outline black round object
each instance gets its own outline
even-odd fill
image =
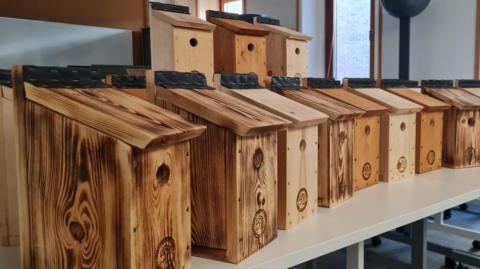
[[[467,266],[465,266],[461,263],[459,263],[456,268],[457,269],[469,269],[469,267]]]
[[[443,219],[446,220],[450,219],[452,215],[451,212],[450,208],[449,210],[445,210],[444,212]]]
[[[472,243],[472,247],[476,250],[480,250],[480,241],[474,240]]]
[[[419,14],[427,7],[431,0],[381,0],[383,6],[388,13],[393,16],[399,18],[410,18],[415,16]]]
[[[381,245],[382,241],[380,237],[378,236],[373,237],[371,238],[371,242],[374,247],[377,247]]]
[[[468,205],[469,204],[465,203],[463,204],[462,204],[459,206],[460,210],[465,211],[469,210],[468,209]]]
[[[445,256],[445,267],[450,268],[455,268],[457,264],[456,261],[451,258],[447,256]]]

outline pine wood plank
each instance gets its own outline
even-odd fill
[[[266,38],[262,36],[252,36],[240,35],[236,34],[235,37],[235,63],[235,68],[232,72],[239,73],[257,73],[260,85],[265,85],[265,83],[267,72],[267,63]]]
[[[218,26],[229,30],[237,34],[247,35],[260,36],[265,36],[269,34],[269,31],[257,25],[251,24],[247,22],[240,20],[220,18],[210,16],[207,17],[207,21],[214,24]]]
[[[258,133],[281,130],[289,126],[291,122],[225,93],[214,90],[206,90],[176,89],[168,90],[159,88],[156,92],[157,100],[161,101],[163,99],[189,112],[218,125],[228,129],[240,136],[246,136]]]
[[[364,116],[373,115],[377,115],[383,113],[387,111],[386,107],[379,104],[370,100],[371,99],[364,98],[351,92],[347,91],[343,89],[314,89],[323,94],[350,105],[365,111]]]
[[[308,76],[308,56],[309,50],[307,41],[303,41],[291,39],[286,39],[286,63],[284,63],[286,66],[286,70],[285,74],[286,76],[303,78]],[[271,57],[278,57],[278,50],[276,56],[271,55]],[[270,50],[270,48],[267,49]]]
[[[298,102],[311,107],[326,114],[333,120],[341,120],[345,119],[358,117],[364,114],[364,111],[356,108],[347,104],[340,102],[323,94],[319,93],[314,90],[289,90],[279,91],[279,93]]]
[[[258,23],[254,25],[257,25],[264,28],[272,33],[274,33],[286,38],[295,40],[308,41],[312,40],[312,37],[297,31],[288,28],[283,26],[267,24],[260,24]]]
[[[141,149],[188,140],[197,136],[204,131],[205,127],[186,122],[179,116],[127,94],[114,89],[44,89],[26,83],[26,98],[47,107],[72,119],[76,120],[101,131]]]
[[[0,95],[0,118],[1,122],[0,137],[0,174],[2,175],[0,178],[0,186],[2,186],[0,189],[0,246],[9,246],[9,238],[8,215],[8,206],[9,208],[8,199],[8,191],[6,187],[9,179],[6,173],[7,166],[6,161],[5,146],[6,142],[5,135],[6,129],[4,124],[5,120],[4,111],[3,107],[5,106],[4,103],[8,101]],[[0,85],[0,94],[2,89],[3,85]]]
[[[177,13],[157,10],[151,10],[151,16],[155,19],[159,19],[164,21],[174,26],[178,27],[194,29],[208,31],[213,31],[216,27],[215,25],[190,14]]]
[[[417,173],[423,173],[435,170],[441,168],[442,164],[442,154],[443,136],[444,114],[442,110],[436,111],[417,113],[416,151],[416,159],[415,163]]]
[[[265,89],[228,89],[224,87],[220,87],[221,90],[226,93],[239,98],[243,100],[277,115],[292,122],[289,128],[298,128],[318,125],[324,122],[328,119],[327,115],[319,111],[315,110],[269,90]]]
[[[408,100],[416,103],[424,107],[423,111],[432,111],[447,110],[450,106],[450,105],[437,99],[427,95],[423,94],[416,90],[408,88],[388,88],[384,89],[390,92]]]
[[[378,103],[388,108],[389,112],[397,114],[417,112],[422,111],[423,107],[405,99],[381,89],[375,88],[357,88],[353,89],[349,88],[352,92],[366,98]]]
[[[374,116],[365,116],[355,119],[354,141],[353,156],[353,170],[354,190],[358,191],[378,183],[379,179],[380,163],[380,115]]]
[[[457,88],[453,89],[449,88],[425,88],[424,91],[430,95],[443,101],[455,107],[460,110],[480,109],[480,98],[462,89]]]

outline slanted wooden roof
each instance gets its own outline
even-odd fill
[[[26,99],[46,107],[54,111],[122,141],[132,146],[142,149],[184,141],[198,136],[205,130],[204,126],[190,123],[173,113],[130,95],[114,89],[59,89],[39,88],[27,83],[25,87]]]
[[[449,109],[450,105],[437,99],[422,93],[410,88],[400,87],[402,88],[386,88],[386,90],[399,96],[423,106],[424,107],[423,111],[439,111]]]
[[[354,118],[361,116],[365,113],[365,111],[339,101],[328,96],[322,94],[314,90],[305,89],[303,90],[280,90],[276,91],[284,96],[315,109],[324,113],[328,115],[331,120],[342,120]]]
[[[251,35],[260,36],[265,36],[269,34],[269,31],[264,28],[260,26],[249,23],[242,20],[240,15],[236,14],[229,13],[216,11],[212,11],[208,10],[207,13],[207,21],[231,31],[237,34]]]
[[[176,27],[188,28],[193,29],[208,31],[212,31],[215,29],[215,25],[190,14],[186,14],[180,13],[157,10],[152,9],[152,17],[162,20]]]
[[[431,88],[427,87],[423,90],[430,95],[439,99],[455,107],[460,110],[472,110],[480,109],[480,97],[477,96],[463,89],[457,88]]]
[[[409,113],[413,113],[421,111],[424,107],[408,100],[386,91],[378,88],[349,88],[352,92],[366,98],[378,103],[388,108],[389,112],[397,114]]]
[[[258,23],[260,24],[256,24],[268,30],[273,33],[278,34],[286,38],[291,39],[306,41],[308,41],[312,40],[312,37],[304,34],[300,32],[296,31],[293,30],[283,26],[268,24],[264,24]]]
[[[381,105],[366,98],[365,98],[343,89],[313,89],[318,91],[323,94],[345,103],[353,106],[365,111],[365,115],[377,115],[383,113],[387,111],[387,107]]]

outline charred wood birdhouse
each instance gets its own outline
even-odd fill
[[[229,72],[238,73],[253,73],[258,74],[260,85],[263,85],[266,78],[267,70],[267,59],[266,36],[270,33],[265,28],[243,21],[241,15],[230,13],[209,10],[207,13],[207,20],[217,26],[214,32],[214,49],[215,73]]]
[[[308,76],[308,42],[313,38],[309,36],[280,25],[280,21],[276,19],[271,18],[258,15],[248,14],[242,16],[243,19],[249,22],[264,28],[270,32],[266,37],[267,57],[267,76],[281,76],[298,77],[303,78]]]
[[[387,108],[374,102],[343,89],[341,87],[340,81],[330,80],[318,78],[306,78],[304,81],[308,89],[315,90],[330,97],[365,111],[361,117],[355,119],[354,128],[353,170],[354,186],[354,190],[357,191],[373,185],[379,182],[380,156],[380,116],[387,113]]]
[[[214,56],[213,31],[216,26],[188,13],[190,9],[186,6],[182,6],[151,2],[150,29],[150,41],[152,70],[173,70],[183,72],[199,72],[205,74],[209,83],[213,83],[214,65]]]
[[[344,79],[344,87],[352,92],[388,108],[389,113],[381,115],[380,130],[380,180],[387,182],[413,176],[415,172],[415,152],[416,118],[416,112],[423,110],[422,106],[407,100],[396,95],[376,87],[376,80],[366,79]]]
[[[289,229],[315,213],[317,208],[318,186],[318,125],[328,120],[328,115],[275,93],[260,86],[258,82],[258,77],[254,74],[244,74],[224,73],[215,75],[216,88],[222,91],[275,114],[292,122],[288,129],[278,132],[277,152],[278,158],[278,217],[277,224],[280,229]]]
[[[302,89],[300,79],[296,77],[272,77],[270,85],[271,89],[284,96],[322,112],[329,116],[329,120],[319,126],[318,135],[319,147],[318,154],[318,202],[319,206],[328,207],[332,207],[341,203],[352,197],[354,188],[353,177],[353,153],[354,131],[354,119],[362,115],[364,111],[336,100],[311,89]]]
[[[13,105],[13,93],[10,70],[0,70],[0,246],[18,246],[19,242],[18,200],[17,191],[17,160],[16,162],[17,152],[15,147],[16,141],[14,130],[14,117],[15,111]]]
[[[158,105],[178,113],[193,122],[207,125],[207,130],[203,135],[191,142],[192,176],[191,190],[192,208],[192,239],[194,255],[235,263],[239,262],[265,246],[277,236],[277,147],[278,141],[277,132],[288,127],[291,122],[276,115],[225,93],[209,87],[203,74],[158,71],[148,76],[149,94]]]
[[[443,137],[444,113],[450,106],[450,105],[430,96],[421,93],[419,88],[418,81],[405,81],[389,79],[385,79],[380,81],[382,88],[401,97],[416,103],[424,107],[422,111],[416,113],[416,154],[415,169],[417,173],[423,173],[435,170],[442,167],[442,153]]]
[[[480,97],[471,93],[475,91],[470,83],[460,83],[461,87],[468,89],[468,91],[462,88],[453,88],[453,81],[449,80],[427,80],[422,82],[422,91],[451,105],[450,109],[445,112],[444,123],[443,165],[452,168],[457,168],[474,167],[480,165]]]
[[[107,86],[97,80],[91,80],[86,71],[80,72],[65,68],[25,66],[15,66],[13,73],[14,101],[19,155],[18,184],[19,192],[21,259],[23,268],[191,268],[190,155],[189,140],[199,135],[205,130],[205,126],[189,123],[176,114]]]

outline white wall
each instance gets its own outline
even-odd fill
[[[411,19],[410,78],[415,80],[428,79],[442,79],[473,78],[474,68],[475,29],[476,21],[476,0],[463,0],[459,1],[445,0],[432,0],[426,10],[419,15]],[[399,20],[388,15],[384,10],[383,25],[383,78],[398,77],[398,50]]]
[[[296,0],[246,0],[246,13],[251,13],[267,15],[275,18],[280,20],[282,25],[292,29],[296,29],[296,19],[297,15],[296,8]],[[320,1],[323,2],[323,0]]]
[[[300,0],[300,12],[301,16],[300,25],[300,31],[313,37],[313,40],[309,44],[309,77],[325,77],[325,0]]]
[[[73,25],[66,24],[4,18],[0,17],[0,68],[11,68],[11,66],[16,64],[49,65],[56,65],[60,66],[71,65],[112,64],[132,64],[133,60],[132,51],[132,32],[125,30]]]

